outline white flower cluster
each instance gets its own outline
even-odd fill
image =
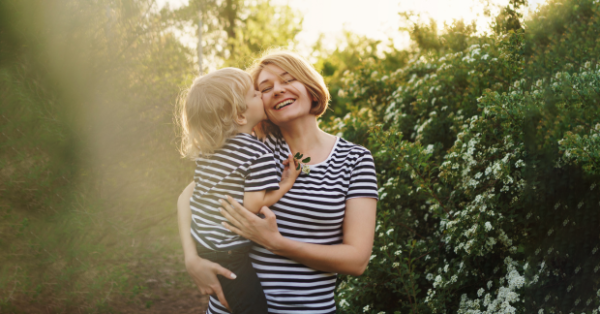
[[[340,299],[339,305],[342,307],[348,307],[350,305],[346,299],[342,299],[341,301]]]
[[[502,286],[498,288],[495,299],[491,299],[494,297],[491,293],[485,293],[485,288],[480,288],[477,293],[478,298],[473,300],[469,299],[466,294],[461,297],[460,307],[458,313],[465,314],[503,314],[508,313],[513,314],[517,312],[517,309],[513,306],[521,300],[516,290],[521,288],[525,283],[525,278],[517,271],[516,267],[518,263],[508,257],[504,260],[507,267],[507,274],[505,277],[508,286]],[[492,287],[492,283],[490,280],[487,284],[488,291]],[[480,310],[480,305],[483,305],[484,311]]]
[[[485,230],[488,232],[492,230],[493,228],[492,224],[489,221],[485,223]]]

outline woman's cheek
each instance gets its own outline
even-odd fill
[[[265,109],[269,107],[270,105],[270,97],[268,95],[262,94],[261,98],[263,103],[263,105],[265,108]]]

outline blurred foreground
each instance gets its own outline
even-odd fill
[[[267,1],[194,1],[179,10],[158,9],[154,1],[142,0],[111,1],[43,0],[0,2],[0,180],[0,312],[58,312],[181,312],[197,310],[204,305],[195,287],[185,271],[178,236],[175,203],[180,192],[192,179],[193,163],[179,156],[174,114],[178,95],[198,74],[196,51],[184,46],[173,33],[195,27],[200,9],[204,12],[204,62],[244,66],[267,46],[286,46],[292,43],[302,18],[287,6],[272,5]],[[260,35],[261,29],[275,29],[271,34]]]

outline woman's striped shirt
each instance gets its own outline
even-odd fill
[[[338,138],[334,147],[326,160],[318,164],[310,165],[310,175],[301,174],[291,189],[270,209],[275,213],[279,230],[283,236],[298,241],[317,244],[329,245],[342,244],[342,228],[347,200],[362,197],[378,199],[375,167],[371,153],[365,148]],[[335,313],[334,291],[337,274],[315,270],[288,258],[276,255],[262,247],[255,245],[250,254],[255,269],[259,277],[267,299],[270,313],[300,313],[304,314]],[[272,136],[266,139],[265,143],[274,153],[277,163],[277,175],[281,176],[283,168],[281,162],[291,153],[288,146],[282,138]],[[218,301],[215,297],[211,296],[207,313],[229,313]]]
[[[237,249],[252,244],[248,240],[241,237],[223,227],[220,223],[228,220],[219,213],[219,199],[224,199],[228,195],[243,204],[244,192],[249,192],[279,189],[279,179],[273,153],[266,145],[251,135],[244,133],[240,133],[233,137],[227,139],[223,147],[206,157],[200,156],[196,161],[196,168],[194,178],[196,185],[190,202],[192,213],[192,223],[191,232],[193,237],[201,246],[211,250],[226,250]]]

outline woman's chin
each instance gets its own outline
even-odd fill
[[[274,124],[278,126],[283,126],[288,123],[289,123],[294,120],[294,118],[289,116],[279,116],[277,117],[271,117],[269,120]]]
[[[303,121],[301,120],[312,118],[312,119],[316,119],[315,115],[305,114],[290,115],[292,114],[288,115],[284,115],[275,117],[271,117],[270,121],[274,124],[280,127],[285,127],[285,126],[298,121]]]
[[[284,124],[289,123],[293,121],[305,118],[315,117],[308,112],[310,112],[309,108],[302,110],[303,108],[298,106],[290,105],[277,110],[273,110],[269,112],[269,120],[275,124],[279,126],[283,126]]]
[[[270,115],[269,114],[269,118],[272,122],[277,121],[287,121],[292,117],[295,115],[292,112],[284,110],[285,108],[281,109],[272,111]]]

